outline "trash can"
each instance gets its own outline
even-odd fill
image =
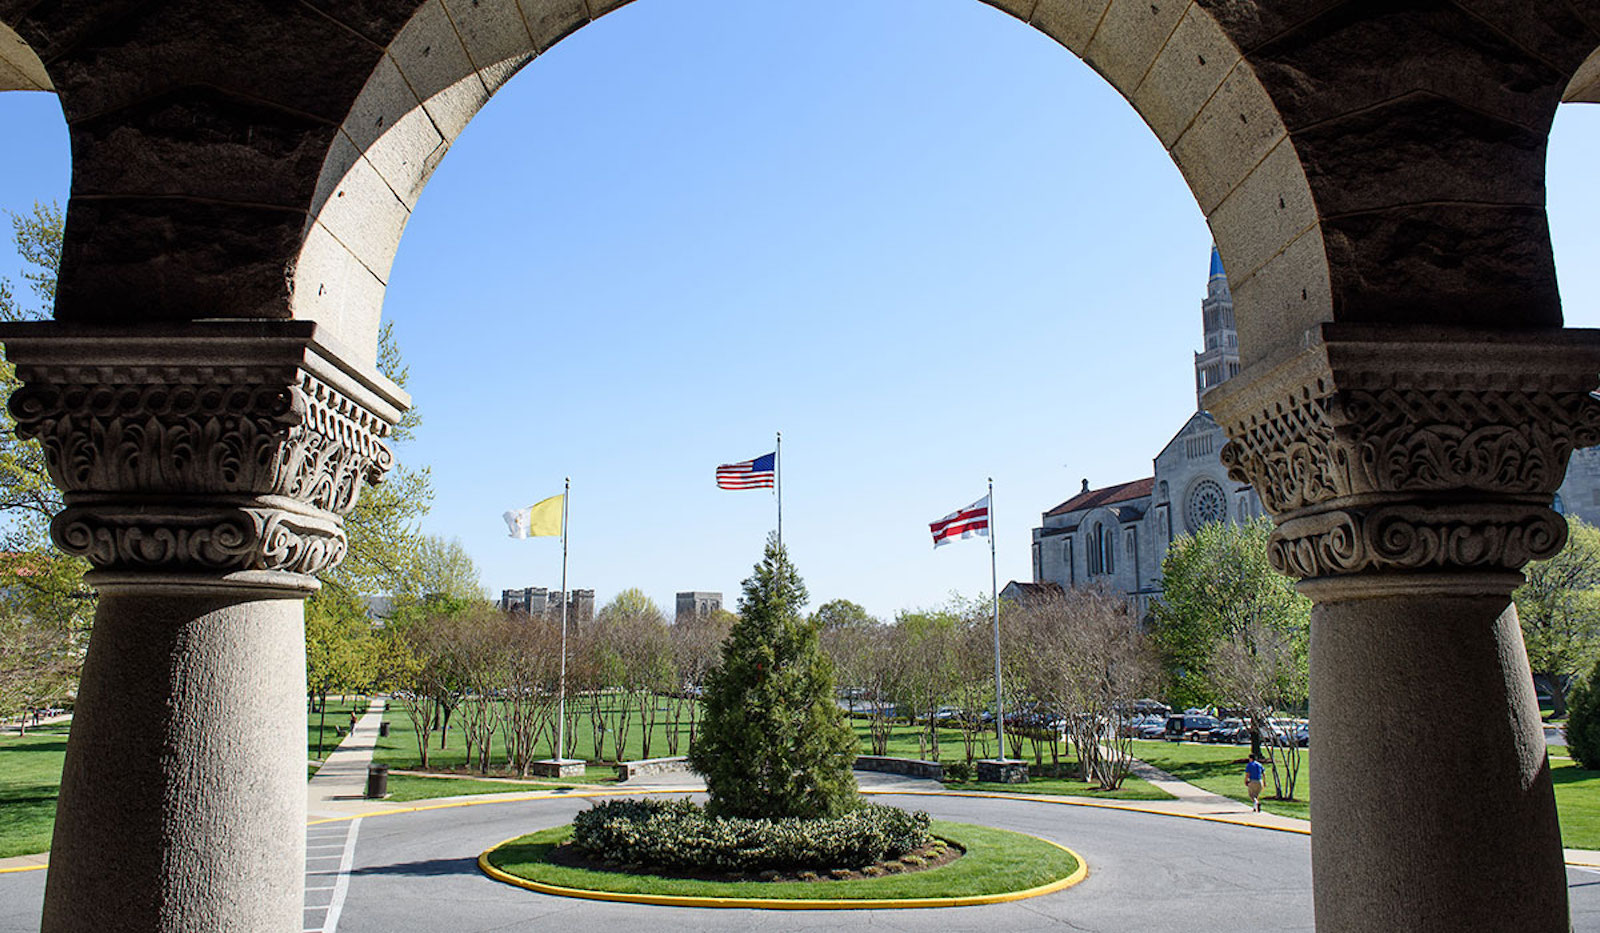
[[[379,723],[379,737],[388,737],[390,734],[390,723],[386,720]]]
[[[370,799],[381,799],[387,795],[387,778],[388,766],[384,764],[372,763],[368,768],[365,798]]]

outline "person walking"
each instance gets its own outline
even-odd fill
[[[1254,812],[1261,812],[1260,796],[1263,788],[1264,767],[1255,754],[1251,753],[1248,758],[1245,770],[1246,784]]]

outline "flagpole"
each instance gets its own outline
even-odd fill
[[[781,459],[781,430],[777,435],[775,455],[775,475],[777,502],[777,542],[780,549],[782,548],[782,487],[781,482],[782,478]]]
[[[561,643],[560,672],[558,695],[558,724],[557,747],[553,756],[558,764],[566,759],[565,750],[565,682],[567,651],[568,598],[567,591],[567,532],[568,502],[570,495],[570,477],[566,477],[564,485],[562,512]]]
[[[988,516],[988,531],[991,543],[991,575],[995,660],[996,722],[999,747],[998,758],[1002,761],[1006,760],[1005,738],[1003,721],[1002,676],[996,560],[995,510],[993,500],[993,482],[991,476],[988,480],[989,501]]]

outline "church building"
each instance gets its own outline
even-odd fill
[[[1161,594],[1160,567],[1173,539],[1215,521],[1239,522],[1265,514],[1258,497],[1251,486],[1230,480],[1219,456],[1226,437],[1212,417],[1199,406],[1205,393],[1238,373],[1239,359],[1232,300],[1220,257],[1213,247],[1206,298],[1202,302],[1204,349],[1195,355],[1196,410],[1153,460],[1153,476],[1093,489],[1086,478],[1078,494],[1045,513],[1032,534],[1033,583],[1071,587],[1103,585],[1128,595],[1138,616],[1147,613],[1151,597]]]

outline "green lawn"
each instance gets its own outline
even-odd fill
[[[1245,803],[1250,800],[1244,784],[1244,769],[1250,746],[1236,745],[1218,745],[1141,740],[1134,743],[1136,757],[1159,769],[1208,791]],[[1311,791],[1309,756],[1300,749],[1301,765],[1293,801],[1270,800],[1273,789],[1270,767],[1265,779],[1262,806],[1264,811],[1300,819],[1309,819],[1309,799]]]
[[[1556,802],[1562,832],[1563,844],[1570,848],[1600,850],[1600,772],[1583,769],[1573,761],[1552,759],[1551,763]],[[1556,747],[1551,747],[1551,755],[1556,754]],[[1564,756],[1567,750],[1563,747],[1559,750]]]
[[[1102,791],[1094,784],[1078,781],[1075,776],[1076,760],[1066,754],[1064,745],[1060,763],[1065,777],[1032,777],[1027,785],[981,783],[976,781],[945,780],[944,784],[949,790],[1028,793],[1046,795],[1068,795],[1124,800],[1168,800],[1171,795],[1131,775],[1117,791]],[[899,725],[892,728],[887,750],[891,757],[919,758],[918,727]],[[939,753],[941,761],[947,765],[965,762],[965,748],[959,732],[953,729],[941,730]],[[854,727],[862,742],[861,754],[869,754],[869,728],[865,720],[854,720]],[[1024,749],[1032,771],[1035,767],[1031,742]],[[1047,749],[1043,755],[1043,764],[1047,774],[1053,765]],[[991,753],[994,747],[992,740],[988,746]]]
[[[966,849],[964,857],[940,868],[905,874],[890,874],[881,878],[822,882],[719,882],[595,871],[549,864],[546,858],[556,845],[570,836],[570,825],[526,835],[492,852],[489,862],[509,874],[549,884],[586,889],[657,895],[802,899],[837,899],[958,897],[1019,891],[1053,882],[1074,873],[1079,865],[1070,853],[1035,837],[984,827],[935,821],[932,826],[934,833]]]
[[[67,723],[31,728],[25,737],[20,737],[9,731],[0,738],[0,858],[41,852],[49,849],[68,728]]]
[[[391,701],[385,717],[392,727],[390,736],[379,740],[374,759],[397,769],[421,770],[416,733],[410,718],[398,702]],[[430,740],[428,771],[468,771],[464,733],[461,727],[462,718],[458,711],[451,719],[441,747],[441,735],[435,731]],[[593,754],[593,730],[585,711],[579,718],[574,751],[577,757],[588,759],[593,766],[612,760],[612,741],[607,737],[603,759],[595,760]],[[688,724],[662,721],[653,730],[650,758],[670,756],[666,738],[668,729],[676,729],[680,736],[679,754],[685,754],[688,746]],[[506,771],[507,756],[502,734],[494,735],[491,775],[499,777],[514,776]],[[624,747],[624,761],[644,758],[641,730],[636,719],[631,724],[628,739]],[[592,767],[584,782],[614,779],[614,773],[609,768],[599,769]],[[551,757],[551,744],[547,741],[535,751],[535,758]],[[572,698],[569,703],[586,704],[589,698]]]
[[[307,747],[309,759],[319,761],[325,759],[326,755],[338,747],[344,736],[338,733],[339,728],[348,730],[350,713],[353,709],[359,715],[364,714],[370,704],[369,699],[345,699],[337,697],[329,697],[325,715],[314,712],[308,714],[307,729]]]

